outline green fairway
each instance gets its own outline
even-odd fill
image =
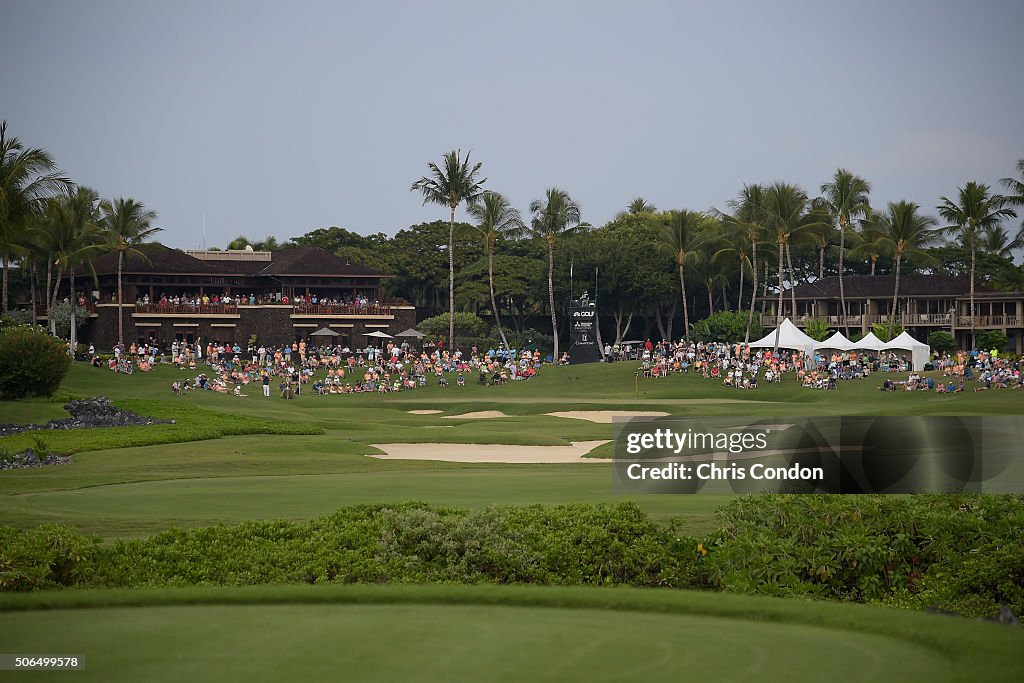
[[[76,395],[105,395],[137,412],[178,416],[178,424],[65,432],[42,432],[0,439],[0,448],[26,447],[36,435],[58,452],[78,451],[69,465],[0,473],[0,522],[29,528],[43,522],[62,522],[107,538],[145,535],[171,527],[274,518],[298,519],[327,514],[349,503],[415,500],[460,507],[513,504],[615,501],[610,472],[605,464],[537,465],[466,464],[369,458],[374,445],[394,442],[547,445],[612,438],[611,425],[545,415],[566,410],[652,410],[681,415],[1009,414],[1021,412],[1021,392],[995,391],[944,396],[931,393],[880,393],[877,388],[884,376],[844,383],[834,393],[803,389],[792,380],[753,391],[732,390],[691,374],[637,382],[634,363],[544,369],[537,378],[504,386],[431,387],[389,395],[304,395],[297,400],[264,399],[253,386],[245,399],[202,391],[174,397],[169,382],[188,374],[168,366],[128,376],[76,363],[62,389]],[[658,517],[680,517],[689,534],[710,530],[713,512],[728,496],[636,496],[642,509]],[[64,414],[58,403],[0,402],[3,420],[44,422]],[[325,430],[321,435],[262,434],[231,436],[236,420],[254,431],[289,430],[307,424]],[[477,410],[498,410],[512,417],[496,419],[447,419]],[[438,409],[440,414],[416,415],[409,410]],[[611,447],[602,445],[594,453],[608,455]]]
[[[74,674],[37,674],[48,681],[60,675],[95,681],[349,680],[356,681],[602,681],[621,680],[676,681],[696,675],[718,680],[821,681],[900,681],[1002,680],[1022,664],[1017,634],[996,626],[886,609],[674,591],[441,586],[413,587],[326,586],[146,591],[98,591],[4,597],[0,612],[5,651],[84,654],[87,668]]]

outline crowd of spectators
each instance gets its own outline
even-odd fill
[[[233,296],[227,292],[210,294],[206,293],[163,294],[152,300],[148,294],[144,294],[136,300],[136,305],[148,305],[152,304],[162,307],[182,306],[197,308],[201,306],[238,305],[284,305],[291,304],[296,305],[307,304],[314,305],[347,306],[360,308],[380,305],[380,302],[365,295],[345,296],[320,296],[315,293],[307,296],[299,294],[291,298],[280,292],[269,294],[240,294]]]

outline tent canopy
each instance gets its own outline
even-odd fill
[[[869,333],[856,342],[854,342],[854,348],[859,349],[878,350],[882,350],[885,344],[872,332]]]
[[[924,365],[928,362],[930,354],[930,348],[928,345],[918,341],[905,331],[892,340],[884,344],[883,349],[888,350],[893,350],[897,349],[902,350],[909,351],[911,355],[912,367],[913,371],[918,372],[923,371]]]
[[[778,337],[778,347],[788,349],[803,351],[805,355],[813,356],[814,348],[818,342],[797,328],[789,318],[785,318],[776,330],[772,331],[758,341],[750,343],[751,348],[774,348],[776,344],[776,337]]]
[[[827,339],[814,345],[815,350],[822,349],[830,349],[846,351],[855,348],[855,344],[848,339],[841,332],[837,331]]]
[[[411,328],[395,334],[396,337],[410,337],[421,338],[425,336],[423,333]]]
[[[310,334],[310,336],[318,336],[329,337],[339,336],[339,333],[326,327],[324,327]]]
[[[389,339],[393,337],[381,331],[377,330],[377,331],[366,333],[364,333],[364,337],[365,336],[384,339],[385,338]]]

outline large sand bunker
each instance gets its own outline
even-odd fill
[[[671,413],[656,411],[562,411],[558,412],[546,413],[550,416],[583,420],[598,423],[604,423],[608,424],[612,423],[615,417],[625,418],[640,417],[662,417],[669,416]]]
[[[456,415],[444,416],[440,419],[482,419],[501,418],[512,417],[500,411],[490,410],[492,411],[482,411],[472,412]]]
[[[589,458],[582,457],[594,449],[608,442],[607,440],[574,442],[569,446],[530,446],[474,444],[438,444],[434,443],[412,444],[407,443],[373,444],[374,448],[385,452],[382,454],[369,456],[380,459],[429,460],[470,463],[526,463],[530,464],[545,463],[608,463],[607,459]]]
[[[416,410],[410,410],[406,412],[417,415],[427,415],[438,414],[444,411],[437,409],[418,409]]]

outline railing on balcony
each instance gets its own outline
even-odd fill
[[[997,315],[995,316],[974,316],[974,327],[991,327],[995,328],[1008,327],[1019,327],[1022,323],[1022,319],[1018,316]],[[971,316],[958,316],[957,322],[957,326],[963,328],[967,328],[971,327]]]
[[[226,304],[222,303],[212,304],[175,304],[159,303],[136,304],[134,312],[140,314],[183,315],[236,315],[238,311],[237,303]]]
[[[386,316],[392,314],[390,306],[380,305],[341,305],[319,304],[304,304],[296,304],[293,308],[293,315],[324,316],[344,315],[351,316]]]

